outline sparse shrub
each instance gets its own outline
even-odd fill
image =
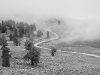
[[[56,51],[58,50],[53,47],[51,49],[51,55],[54,56]]]

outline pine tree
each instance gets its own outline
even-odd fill
[[[37,48],[33,46],[29,53],[30,54],[31,64],[31,65],[36,66],[39,62],[39,57],[40,59],[39,55],[40,57],[40,52],[38,48],[37,50]]]
[[[2,52],[2,56],[1,56],[3,60],[2,62],[2,66],[5,67],[10,67],[10,63],[9,58],[10,57],[12,56],[8,53],[11,52],[8,50],[11,50],[7,47],[6,46],[8,45],[6,39],[4,37],[6,36],[3,36],[2,39],[2,49],[1,47]]]
[[[29,59],[31,60],[31,65],[36,66],[39,62],[40,50],[34,46],[34,45],[31,41],[27,40],[25,43],[25,49],[29,52],[22,58]]]
[[[5,33],[7,30],[6,25],[4,21],[2,21],[2,28],[1,33]]]

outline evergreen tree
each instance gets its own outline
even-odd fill
[[[31,61],[31,65],[36,66],[39,62],[40,50],[33,46],[35,45],[30,41],[28,39],[25,43],[25,48],[28,52],[23,58],[32,60]]]
[[[4,21],[2,21],[2,28],[1,33],[5,33],[7,30],[6,25]]]
[[[6,47],[8,45],[6,39],[4,37],[6,36],[3,36],[2,39],[2,49],[1,47],[2,52],[2,56],[1,56],[3,60],[2,62],[2,66],[5,67],[10,67],[10,63],[9,58],[10,57],[12,56],[9,54],[10,50],[9,52],[10,49]]]
[[[40,59],[39,55],[40,57],[40,52],[38,48],[37,50],[37,48],[33,46],[29,53],[31,62],[31,65],[36,66],[39,62],[39,57]]]

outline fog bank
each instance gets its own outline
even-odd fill
[[[99,18],[95,18],[89,19],[91,18],[87,19],[79,19],[67,18],[65,21],[65,23],[62,27],[61,25],[62,29],[61,27],[62,31],[61,30],[62,34],[61,33],[62,38],[61,41],[63,41],[66,42],[64,41],[68,42],[83,41],[91,41],[95,40],[100,39],[100,19]]]
[[[62,36],[63,34],[63,38],[62,40],[70,41],[81,40],[95,40],[100,38],[100,6],[100,0],[0,0],[0,20],[3,20],[12,19],[16,21],[22,21],[30,24],[34,24],[35,23],[40,28],[44,29],[48,27],[48,21],[50,21],[50,19],[59,19],[63,22],[64,22],[63,26],[61,26],[63,30],[64,30]]]

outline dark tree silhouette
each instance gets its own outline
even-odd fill
[[[10,41],[13,41],[13,34],[11,34],[9,35]]]
[[[4,21],[2,21],[2,28],[1,33],[5,33],[7,30],[6,25]]]
[[[22,58],[30,60],[29,59],[31,60],[31,65],[36,66],[39,62],[40,50],[33,46],[35,45],[30,41],[28,39],[25,43],[25,49],[29,52]]]
[[[46,35],[47,33],[47,37],[45,38],[50,38],[49,32],[47,31]]]
[[[40,59],[39,55],[40,57],[40,52],[37,48],[33,46],[29,53],[31,61],[31,65],[36,66],[39,62],[39,57]]]
[[[10,57],[12,56],[9,54],[10,50],[9,52],[10,49],[6,47],[8,45],[6,39],[4,37],[6,36],[3,36],[2,39],[2,49],[1,47],[2,52],[2,56],[1,56],[3,60],[2,62],[2,66],[5,67],[10,67],[10,63],[9,58]]]

